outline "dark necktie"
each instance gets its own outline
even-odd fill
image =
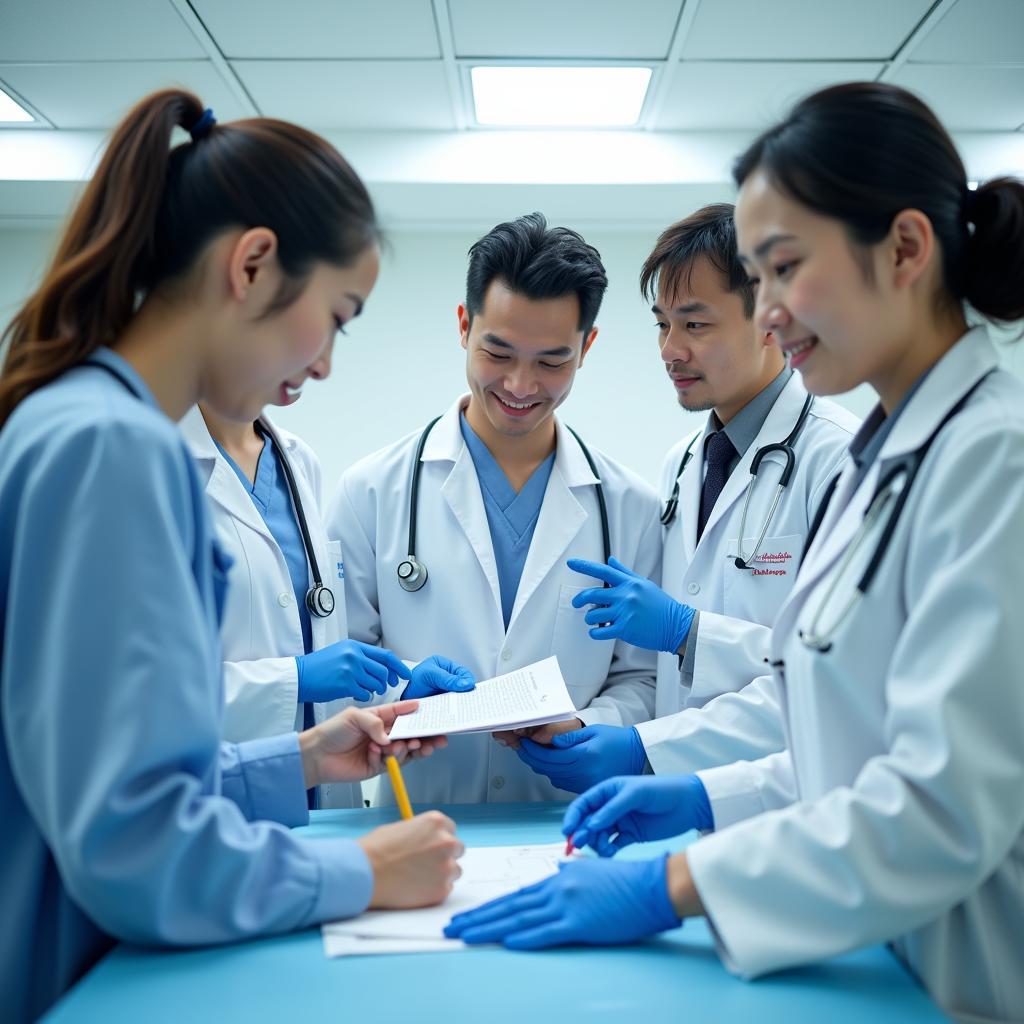
[[[707,468],[702,490],[697,532],[697,540],[700,540],[711,513],[728,477],[729,462],[738,454],[723,428],[711,435],[707,442],[705,456]]]

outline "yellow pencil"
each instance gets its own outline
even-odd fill
[[[413,818],[413,812],[397,759],[392,755],[388,755],[385,762],[390,781],[396,798],[402,819],[407,820]]]

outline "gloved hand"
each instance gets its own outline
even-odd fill
[[[391,651],[352,640],[343,640],[308,654],[296,657],[298,672],[298,702],[325,702],[348,697],[361,702],[369,701],[373,694],[383,695],[388,687],[397,685],[399,678],[407,679],[411,676],[408,667]]]
[[[521,760],[538,773],[547,776],[554,786],[573,792],[581,793],[600,782],[617,775],[641,775],[648,761],[643,744],[637,729],[599,724],[553,736],[549,747],[526,738],[521,739],[517,753]]]
[[[601,857],[609,857],[633,842],[666,839],[694,829],[709,830],[714,828],[713,816],[705,787],[696,774],[659,777],[653,776],[614,778],[595,786],[571,803],[564,816],[562,831],[578,849],[590,845]]]
[[[580,608],[588,604],[596,606],[586,613],[585,622],[597,626],[588,632],[592,639],[620,639],[635,646],[651,650],[675,653],[686,640],[694,614],[694,609],[675,600],[650,580],[634,572],[612,556],[607,565],[580,559],[571,559],[566,563],[571,570],[607,582],[609,587],[596,587],[580,591],[572,600],[573,607]]]
[[[445,936],[472,944],[499,942],[509,949],[538,949],[562,944],[611,945],[635,941],[661,931],[677,927],[681,922],[668,896],[666,854],[654,859],[605,862],[587,858],[561,864],[559,873],[540,882],[453,917],[444,930]]]
[[[470,670],[443,656],[433,655],[422,661],[412,669],[411,678],[403,693],[405,699],[416,699],[447,691],[463,692],[474,689],[476,680]]]

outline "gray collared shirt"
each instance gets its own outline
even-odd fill
[[[705,445],[713,433],[723,429],[737,453],[727,466],[727,476],[732,474],[743,455],[758,436],[771,410],[794,372],[787,364],[772,381],[737,413],[724,427],[714,411],[710,415],[710,423]]]
[[[879,402],[870,413],[852,440],[849,447],[851,458],[856,468],[854,491],[859,486],[877,458],[885,442],[912,398],[929,374],[930,370],[920,376],[888,416]]]

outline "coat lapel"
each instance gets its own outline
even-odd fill
[[[208,498],[222,507],[231,518],[245,525],[268,540],[272,540],[271,534],[253,502],[231,467],[219,452],[197,405],[180,421],[179,426],[203,480]]]

